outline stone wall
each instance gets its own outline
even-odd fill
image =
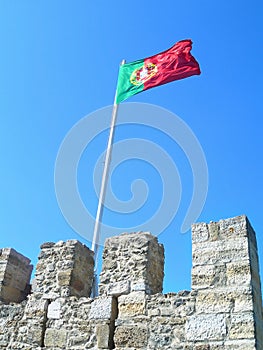
[[[244,215],[234,218],[208,224],[202,223],[194,224],[192,228],[193,253],[192,282],[192,290],[166,294],[161,294],[162,290],[164,257],[163,246],[158,243],[157,238],[145,232],[126,234],[110,238],[106,241],[103,257],[103,266],[100,278],[100,295],[94,299],[89,297],[93,275],[93,254],[88,248],[76,241],[46,243],[42,246],[37,267],[35,287],[25,300],[19,303],[11,298],[7,298],[0,303],[0,349],[55,350],[101,349],[132,350],[170,349],[175,350],[263,350],[262,333],[263,326],[262,315],[262,301],[255,233]],[[5,280],[7,284],[14,278]]]
[[[139,233],[123,234],[121,236],[113,237],[106,240],[103,255],[103,268],[100,277],[100,294],[114,295],[116,296],[133,291],[141,290],[148,294],[152,294],[162,292],[164,272],[163,273],[164,261],[164,246],[158,243],[157,238],[146,232]]]
[[[34,292],[46,295],[47,300],[49,294],[52,298],[61,296],[65,297],[74,295],[79,297],[84,296],[89,296],[92,288],[94,263],[93,258],[93,252],[88,249],[87,247],[76,240],[70,240],[66,242],[60,241],[55,244],[50,242],[42,244],[38,262],[36,269]]]
[[[25,299],[30,290],[30,279],[33,267],[30,263],[30,260],[17,252],[11,248],[4,248],[0,250],[0,301],[9,302],[11,301],[20,302]]]
[[[228,339],[231,343],[236,344],[241,340],[245,349],[255,349],[251,344],[257,339],[258,349],[263,349],[262,314],[262,305],[257,248],[255,233],[246,217],[242,216],[208,224],[195,224],[192,229],[193,241],[193,257],[192,288],[198,291],[196,303],[196,320],[201,326],[203,318],[205,323],[208,317],[215,320],[218,326],[221,324],[222,332],[221,336],[222,341]],[[189,319],[189,330],[193,329],[194,333],[192,338],[197,337],[202,338],[208,335],[204,331],[205,327],[201,327],[197,333],[195,329],[196,326],[191,327],[191,319]],[[215,319],[215,314],[218,319]]]

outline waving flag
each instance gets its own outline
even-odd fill
[[[174,46],[167,50],[150,57],[121,65],[120,68],[117,87],[116,102],[117,104],[125,100],[129,97],[145,90],[176,80],[182,79],[193,75],[197,75],[201,74],[198,62],[195,59],[190,53],[192,46],[192,41],[188,39],[177,42]]]

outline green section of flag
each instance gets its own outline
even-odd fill
[[[116,103],[118,104],[123,101],[129,97],[142,91],[144,87],[143,83],[136,85],[131,82],[131,78],[132,74],[135,70],[140,69],[144,64],[144,60],[142,59],[143,60],[138,60],[133,62],[122,65],[120,67],[118,79],[116,98]]]

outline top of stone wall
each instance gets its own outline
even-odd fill
[[[5,261],[10,258],[13,259],[18,259],[21,263],[26,265],[30,264],[31,260],[15,250],[16,249],[10,248],[1,248],[0,251],[0,260],[2,261],[6,260]]]
[[[33,267],[30,263],[30,259],[27,258],[12,248],[4,248],[0,250],[0,299],[4,302],[20,302],[25,299],[30,290],[30,279]]]
[[[227,219],[222,219],[217,222],[212,221],[208,224],[203,222],[192,224],[192,243],[199,243],[207,241],[216,241],[230,239],[237,237],[245,237],[249,236],[249,238],[255,241],[255,233],[248,219],[245,215],[242,215]]]
[[[65,242],[61,241],[56,243],[50,242],[42,244],[38,262],[36,269],[35,282],[34,288],[36,292],[49,295],[52,300],[52,295],[65,297],[73,295],[80,297],[90,295],[93,280],[94,260],[94,253],[88,247],[76,240],[69,240]]]
[[[106,239],[103,257],[103,264],[102,271],[100,275],[100,294],[115,295],[127,294],[132,291],[144,291],[148,294],[154,294],[162,291],[164,259],[164,249],[162,244],[159,244],[157,238],[148,232],[139,232],[135,233],[125,233],[121,235]]]
[[[100,277],[100,295],[117,296],[135,291],[144,291],[148,294],[161,293],[164,274],[164,249],[162,244],[158,243],[157,237],[148,232],[133,232],[111,237],[106,240],[103,255],[103,265]],[[193,266],[192,277],[195,287],[199,287],[204,280],[202,276],[203,270],[211,272],[210,284],[215,280],[219,283],[230,283],[230,279],[224,269],[230,269],[232,263],[236,264],[236,260],[245,265],[251,260],[257,272],[258,264],[256,257],[249,256],[256,250],[256,243],[254,231],[245,215],[209,223],[197,223],[192,225],[193,257]],[[90,295],[93,278],[94,260],[92,251],[83,244],[76,240],[67,240],[69,241],[47,242],[42,244],[36,271],[36,275],[34,283],[34,292],[56,297],[66,297],[73,295],[78,297]],[[28,285],[32,267],[29,259],[11,248],[2,248],[0,252],[0,284],[2,290],[2,300],[10,293],[8,287],[18,288],[20,294],[29,292]],[[220,273],[209,265],[228,265],[221,267]],[[249,249],[246,242],[247,238],[253,250]],[[210,264],[201,270],[199,266]],[[19,301],[19,297],[9,301]],[[17,276],[10,280],[10,275]],[[18,273],[21,269],[24,273]]]
[[[47,242],[42,245],[36,275],[36,289],[28,297],[26,302],[4,304],[0,302],[0,349],[54,350],[101,349],[136,350],[155,349],[169,350],[173,349],[210,350],[261,350],[263,345],[262,322],[262,302],[256,245],[254,232],[245,216],[238,217],[207,224],[201,223],[193,225],[193,249],[192,290],[175,293],[161,294],[162,288],[164,253],[163,247],[154,236],[147,232],[124,234],[110,238],[106,241],[103,257],[103,267],[101,277],[101,295],[95,298],[89,298],[89,292],[93,278],[93,252],[76,240],[55,243]],[[6,287],[5,294],[16,293],[16,286],[21,287],[19,270],[28,271],[28,259],[20,256],[9,249],[1,249],[0,268],[4,283],[0,283],[0,287]]]

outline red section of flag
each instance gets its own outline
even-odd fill
[[[172,81],[181,79],[186,78],[193,75],[198,75],[201,73],[200,68],[198,63],[195,59],[190,53],[192,46],[192,40],[183,40],[178,42],[171,48],[165,51],[145,59],[144,64],[145,67],[152,67],[154,64],[157,68],[157,72],[149,80],[145,81],[144,86],[144,90],[160,85],[168,83]]]

